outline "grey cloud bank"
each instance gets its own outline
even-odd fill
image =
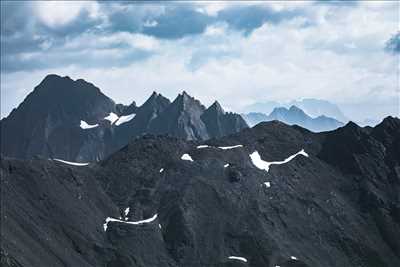
[[[310,1],[292,3],[284,2],[217,2],[134,3],[130,2],[15,2],[1,1],[1,116],[6,116],[47,73],[55,73],[90,80],[118,102],[143,101],[154,89],[171,97],[184,89],[208,104],[216,98],[226,106],[237,110],[249,104],[266,100],[287,101],[309,97],[327,99],[342,106],[350,118],[360,120],[368,118],[379,119],[386,115],[399,116],[399,92],[397,79],[399,44],[397,2],[353,2],[349,3]]]

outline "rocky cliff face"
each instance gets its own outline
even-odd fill
[[[138,107],[135,102],[128,106],[117,104],[105,95],[95,86],[83,80],[73,80],[68,77],[62,77],[55,75],[48,75],[10,116],[1,121],[1,134],[2,138],[1,153],[11,157],[28,159],[37,156],[47,158],[58,158],[66,160],[82,162],[94,161],[102,159],[126,145],[131,139],[147,133],[164,134],[190,140],[205,140],[212,137],[218,137],[239,131],[247,126],[243,121],[239,121],[237,114],[231,114],[224,120],[229,122],[220,124],[218,130],[214,133],[215,129],[207,125],[208,121],[221,120],[221,118],[214,118],[207,116],[207,120],[203,121],[201,117],[206,108],[197,100],[191,97],[185,92],[179,95],[172,103],[160,94],[154,92],[142,106]]]
[[[374,128],[361,128],[352,123],[331,132],[317,134],[296,126],[288,126],[279,122],[267,122],[226,137],[204,141],[187,141],[171,137],[147,135],[133,140],[126,146],[103,161],[85,166],[76,166],[52,160],[26,160],[2,159],[1,166],[2,203],[7,203],[2,209],[2,266],[190,266],[318,266],[331,267],[364,266],[400,266],[400,119],[389,117]]]

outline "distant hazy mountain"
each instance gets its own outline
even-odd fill
[[[258,113],[262,113],[267,114],[271,113],[274,108],[281,106],[284,106],[280,103],[275,101],[265,101],[263,102],[257,102],[247,106],[243,109],[244,114],[245,113],[253,113],[251,112]]]
[[[309,116],[301,109],[295,106],[291,106],[289,109],[282,107],[275,108],[268,116],[262,113],[254,113],[242,114],[242,116],[247,122],[251,127],[263,121],[267,121],[278,120],[290,125],[298,125],[302,127],[306,128],[312,131],[317,132],[333,130],[344,125],[341,122],[329,117],[325,116],[320,116],[313,118]]]
[[[268,115],[265,114],[260,112],[251,112],[249,113],[242,113],[241,116],[243,117],[250,127],[252,127],[261,122],[265,122],[270,120],[269,119]]]
[[[135,102],[128,106],[116,103],[101,92],[99,88],[81,79],[75,81],[67,77],[62,77],[55,75],[48,75],[7,118],[1,119],[1,134],[4,138],[1,143],[1,153],[7,156],[19,158],[31,158],[37,156],[76,161],[92,161],[102,159],[111,153],[123,147],[133,138],[147,133],[154,134],[164,134],[189,140],[204,140],[218,137],[237,132],[248,127],[246,123],[240,115],[232,113],[225,113],[217,102],[207,109],[197,100],[190,96],[185,92],[179,95],[173,102],[161,95],[154,92],[142,106],[137,107]]]
[[[310,116],[312,117],[325,116],[333,118],[344,123],[350,121],[343,113],[337,105],[328,101],[324,100],[308,98],[301,100],[297,101],[292,101],[288,103],[281,103],[274,101],[258,102],[247,106],[243,109],[244,113],[261,113],[268,114],[272,112],[274,108],[280,107],[284,107],[288,108],[292,106],[297,106]]]
[[[345,123],[349,121],[349,120],[342,112],[337,105],[325,100],[315,99],[311,98],[307,98],[299,101],[293,101],[289,103],[290,106],[294,105],[298,107],[312,117],[325,116],[333,118],[337,120]]]

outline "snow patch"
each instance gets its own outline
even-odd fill
[[[112,124],[116,121],[117,121],[119,117],[115,113],[111,112],[110,114],[109,112],[109,115],[103,119],[110,121],[110,124]]]
[[[115,125],[117,125],[118,126],[130,121],[134,118],[136,114],[133,113],[133,114],[126,115],[119,117],[115,123]]]
[[[231,256],[229,256],[228,259],[237,260],[245,262],[247,262],[247,259],[243,257]]]
[[[159,229],[163,229],[162,228],[161,224],[157,225],[159,226]]]
[[[181,158],[182,160],[193,161],[193,160],[189,154],[183,154]]]
[[[125,217],[129,214],[130,209],[128,206],[124,211]]]
[[[243,145],[236,145],[232,146],[220,147],[217,148],[225,150],[232,149],[240,147],[243,147]]]
[[[164,170],[164,168],[161,168],[159,171],[161,174]]]
[[[207,145],[201,145],[197,146],[197,149],[200,149],[210,147]]]
[[[230,164],[228,163],[229,164],[225,164],[224,167],[225,168],[229,167]]]
[[[94,128],[100,126],[97,124],[91,125],[86,122],[86,121],[81,120],[80,123],[80,128],[85,129],[89,129]]]
[[[293,260],[298,260],[297,257],[293,256],[289,257]]]
[[[155,214],[154,216],[148,219],[137,221],[125,221],[118,219],[113,218],[111,217],[107,217],[104,224],[103,225],[104,231],[106,231],[108,226],[108,223],[111,222],[115,222],[127,224],[133,225],[137,225],[149,223],[153,222],[157,218],[158,214]]]
[[[56,159],[56,158],[52,160],[60,162],[70,165],[77,166],[86,166],[90,164],[88,163],[84,163],[72,162],[59,159]]]
[[[262,160],[258,152],[259,151],[254,151],[253,153],[249,155],[252,161],[252,162],[257,168],[262,169],[268,172],[271,165],[278,165],[287,163],[299,155],[304,155],[302,156],[308,157],[308,154],[302,148],[302,150],[290,156],[283,161],[277,161],[269,162]]]
[[[268,188],[272,187],[271,186],[270,182],[264,182],[264,185]]]

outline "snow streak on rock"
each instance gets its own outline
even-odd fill
[[[108,226],[108,223],[111,222],[115,222],[127,224],[133,225],[137,225],[149,223],[153,222],[157,218],[158,214],[155,214],[154,216],[148,219],[137,221],[125,221],[118,219],[113,218],[111,217],[107,217],[104,224],[103,225],[104,231],[106,231]]]
[[[233,260],[237,260],[245,262],[247,262],[247,259],[243,257],[231,256],[228,257],[228,258]]]
[[[308,154],[302,148],[302,150],[293,155],[290,156],[283,161],[277,161],[269,162],[262,160],[260,154],[259,155],[258,151],[255,151],[251,154],[250,155],[252,162],[257,168],[262,169],[268,172],[271,165],[278,165],[287,163],[299,155],[304,155],[302,156],[308,157]]]
[[[86,121],[81,120],[80,123],[80,128],[85,129],[89,129],[94,128],[100,126],[97,124],[91,125],[86,122]]]
[[[136,114],[133,113],[133,114],[126,115],[119,117],[115,123],[115,125],[119,126],[120,125],[130,121],[134,118]]]
[[[116,121],[117,121],[119,117],[114,113],[112,112],[110,113],[109,114],[109,115],[103,119],[110,121],[110,124],[112,124]]]
[[[90,164],[88,163],[84,163],[72,162],[59,159],[52,159],[55,161],[61,162],[69,165],[78,166],[86,166]]]
[[[128,206],[124,211],[125,217],[129,214],[130,209]]]
[[[232,146],[220,147],[217,147],[220,149],[227,150],[236,148],[243,147],[243,145],[236,145]]]

